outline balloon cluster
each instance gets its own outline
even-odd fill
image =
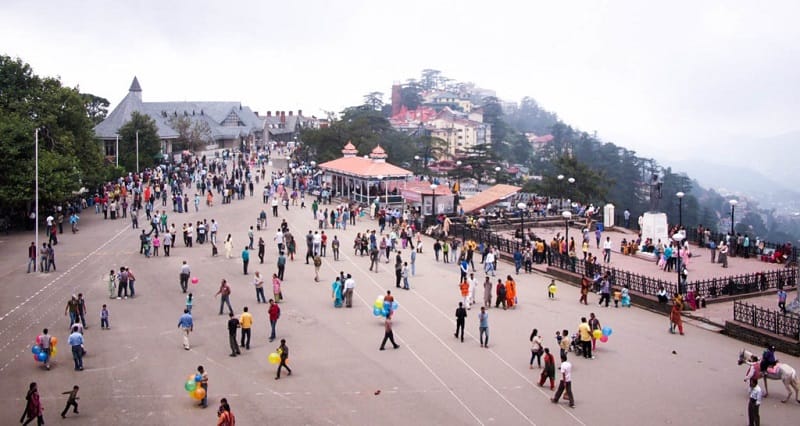
[[[202,379],[202,375],[198,374],[188,376],[184,386],[185,390],[188,392],[190,397],[196,400],[201,400],[206,396],[206,391],[199,384]]]
[[[46,363],[48,359],[54,357],[57,353],[57,347],[58,339],[55,337],[51,337],[50,345],[50,349],[49,356],[47,350],[42,348],[41,336],[36,336],[36,344],[31,347],[31,351],[35,362],[39,362]]]
[[[612,328],[607,326],[602,328],[602,330],[597,329],[593,331],[592,335],[595,339],[599,339],[602,343],[606,343],[609,339],[609,337],[613,332]]]
[[[394,301],[386,301],[384,296],[378,296],[373,306],[373,312],[374,316],[379,317],[387,317],[391,313],[397,310],[399,306],[398,302]]]

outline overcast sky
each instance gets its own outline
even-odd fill
[[[673,158],[713,156],[720,162],[727,152],[742,152],[750,140],[800,131],[797,119],[800,103],[799,1],[673,1],[567,1],[328,0],[239,2],[177,1],[3,2],[0,6],[0,53],[19,57],[31,64],[38,75],[60,76],[64,84],[107,98],[115,106],[125,95],[134,75],[139,76],[145,101],[215,100],[240,101],[257,111],[302,109],[306,115],[324,116],[323,110],[338,110],[361,103],[364,93],[384,91],[388,103],[392,82],[418,77],[423,68],[439,69],[448,77],[496,90],[499,97],[511,101],[530,96],[574,126],[668,164]],[[758,146],[751,155],[760,155]]]

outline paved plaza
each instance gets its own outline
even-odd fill
[[[457,265],[434,262],[431,240],[424,240],[425,253],[418,256],[411,291],[395,290],[393,265],[382,263],[379,273],[368,272],[369,259],[353,255],[352,241],[356,233],[375,228],[377,223],[360,218],[356,227],[325,232],[342,240],[342,259],[333,262],[331,250],[323,260],[320,283],[313,282],[313,268],[298,257],[287,265],[277,339],[286,338],[293,374],[274,381],[275,368],[266,358],[279,344],[267,341],[269,329],[265,305],[257,304],[251,281],[255,270],[269,277],[275,271],[276,249],[272,239],[278,222],[285,218],[298,241],[298,251],[304,255],[304,234],[317,226],[309,209],[280,209],[280,218],[273,218],[267,205],[268,229],[255,233],[267,242],[265,265],[251,252],[250,275],[243,276],[240,254],[262,205],[258,192],[255,197],[186,214],[169,213],[169,223],[216,219],[219,223],[220,256],[212,258],[210,244],[184,248],[180,240],[169,258],[139,256],[138,230],[131,230],[129,220],[105,221],[91,209],[83,212],[79,234],[63,234],[56,248],[57,272],[25,274],[25,258],[31,235],[0,236],[0,394],[0,406],[9,425],[22,413],[28,382],[38,382],[48,424],[148,425],[214,425],[218,400],[227,397],[240,425],[286,424],[547,425],[733,425],[746,423],[747,388],[743,380],[745,369],[736,365],[737,352],[744,347],[760,353],[761,349],[712,332],[689,320],[685,336],[668,334],[668,318],[644,310],[597,307],[597,295],[590,295],[590,306],[578,305],[578,288],[560,284],[555,302],[547,299],[548,275],[517,275],[519,304],[515,310],[489,309],[490,339],[488,350],[478,345],[477,307],[469,310],[464,344],[454,338],[454,312],[459,298]],[[574,334],[581,317],[595,311],[602,325],[614,328],[609,343],[598,343],[596,360],[570,357],[576,407],[550,403],[551,390],[536,386],[541,369],[529,369],[531,329],[537,328],[550,349],[557,354],[555,332],[566,328]],[[255,317],[251,349],[235,359],[228,356],[227,315],[218,316],[219,299],[214,296],[223,277],[233,286],[231,300],[237,316],[246,304]],[[89,313],[84,371],[73,371],[67,340],[68,321],[63,310],[71,293],[85,294]],[[177,323],[184,306],[177,275],[184,259],[200,282],[189,286],[195,297],[192,349],[184,352]],[[800,403],[779,403],[786,393],[780,382],[772,382],[760,414],[765,424],[794,424],[800,412]],[[383,322],[371,314],[374,299],[391,289],[399,306],[393,326],[399,349],[378,350],[383,334]],[[137,278],[135,299],[109,300],[104,276],[121,266],[131,267]],[[30,345],[45,326],[60,340],[52,371],[46,371],[31,359]],[[357,283],[353,309],[333,308],[330,283],[339,270],[353,275]],[[209,374],[209,409],[200,409],[183,389],[184,380],[202,364]],[[62,394],[76,384],[80,385],[80,414],[62,420],[58,415],[67,399]],[[111,330],[100,330],[99,313],[102,303],[109,306]],[[225,259],[221,241],[232,233],[234,259]],[[513,265],[500,263],[498,277],[513,273]],[[799,359],[779,353],[779,358],[800,369]]]

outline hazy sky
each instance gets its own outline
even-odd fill
[[[116,105],[126,93],[134,74],[140,79],[145,101],[212,100],[240,101],[258,111],[302,109],[307,116],[361,103],[363,94],[378,90],[389,96],[392,82],[418,77],[423,68],[439,69],[448,77],[496,90],[500,98],[513,101],[529,95],[568,123],[667,164],[673,158],[712,156],[722,162],[728,152],[742,152],[749,140],[800,131],[796,118],[800,103],[799,1],[686,1],[666,2],[634,1],[422,1],[328,0],[239,2],[177,1],[145,1],[13,2],[0,0],[0,53],[22,57],[39,75],[60,76],[64,84],[104,97]]]

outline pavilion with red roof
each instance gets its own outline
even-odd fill
[[[359,158],[357,148],[349,141],[342,151],[343,157],[320,164],[319,168],[324,171],[324,179],[337,193],[354,201],[368,204],[377,200],[382,204],[393,203],[402,203],[402,196],[399,191],[414,174],[410,171],[386,162],[388,156],[384,149],[379,145],[374,148],[369,155]]]

